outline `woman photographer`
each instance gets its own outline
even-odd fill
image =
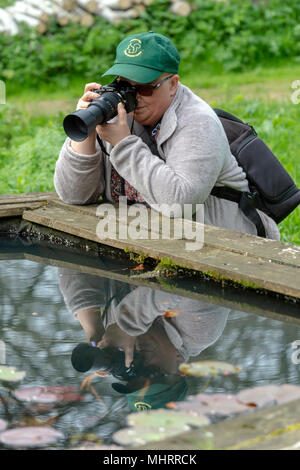
[[[223,186],[242,191],[250,191],[245,173],[232,155],[224,129],[217,115],[207,103],[179,82],[178,72],[180,60],[178,52],[170,40],[164,36],[149,32],[127,37],[119,44],[114,65],[104,75],[119,76],[137,89],[137,108],[127,115],[123,105],[119,103],[117,119],[99,126],[84,142],[76,142],[67,137],[57,162],[55,174],[55,188],[62,201],[71,204],[96,204],[102,194],[110,202],[117,202],[120,196],[126,196],[128,201],[144,203],[149,206],[178,204],[182,208],[189,203],[194,209],[197,204],[204,204],[204,223],[257,235],[257,227],[241,210],[237,202],[219,198],[209,194],[214,186]],[[92,100],[99,98],[98,94],[92,91],[101,87],[100,83],[89,83],[86,87],[76,109],[86,109]],[[279,231],[275,222],[263,212],[257,211],[264,226],[267,238],[280,239]],[[97,134],[101,138],[102,146],[96,141]]]

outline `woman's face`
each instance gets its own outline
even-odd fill
[[[173,75],[170,79],[161,84],[158,88],[154,89],[152,96],[143,96],[137,93],[137,107],[134,112],[134,120],[144,126],[148,126],[153,127],[162,117],[170,105],[176,92],[178,85],[178,75]],[[170,74],[164,73],[159,78],[149,84],[154,85]],[[139,83],[130,80],[124,79],[132,85],[138,85]]]

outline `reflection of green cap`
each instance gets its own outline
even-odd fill
[[[119,383],[112,384],[113,389],[121,393],[126,394],[126,396],[130,409],[134,411],[140,411],[152,409],[163,408],[168,403],[174,401],[179,401],[184,399],[187,393],[188,389],[186,378],[182,377],[179,381],[172,385],[160,383],[153,383],[137,390],[133,391],[130,387],[130,382],[127,386]]]
[[[178,73],[180,58],[178,51],[168,38],[160,34],[150,32],[133,35],[126,38],[118,45],[117,49],[116,58],[113,66],[102,76],[109,75],[117,75],[139,83],[148,83],[153,81],[159,77],[163,72],[174,73]]]

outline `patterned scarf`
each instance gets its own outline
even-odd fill
[[[111,196],[114,201],[118,202],[120,196],[126,196],[127,200],[133,203],[135,202],[147,204],[139,192],[125,180],[119,174],[112,166],[111,177],[111,181],[110,185],[111,189]],[[156,141],[158,137],[160,129],[161,123],[159,122],[153,129],[150,134],[152,138]]]

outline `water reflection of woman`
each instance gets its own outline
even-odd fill
[[[187,391],[186,382],[178,371],[179,365],[200,352],[215,342],[223,332],[229,313],[229,309],[142,286],[134,286],[118,281],[103,278],[65,269],[59,269],[60,288],[68,309],[80,322],[86,334],[87,342],[93,342],[101,349],[109,347],[123,350],[125,354],[125,366],[130,366],[137,352],[143,357],[143,367],[148,373],[130,380],[127,384],[117,383],[112,385],[114,389],[127,395],[128,402],[132,409],[137,409],[137,403],[141,407],[161,407],[165,403],[183,398]]]

